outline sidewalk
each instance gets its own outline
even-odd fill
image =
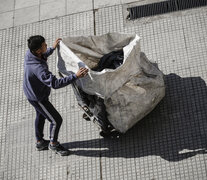
[[[1,0],[0,13],[0,18],[1,20],[0,25],[0,29],[2,29],[21,25],[36,22],[50,19],[68,15],[92,10],[115,5],[120,4],[124,4],[136,1],[137,0],[112,0],[114,1],[106,0],[57,0],[59,1],[51,0],[7,0],[5,1]]]
[[[207,65],[206,61],[207,55],[207,7],[197,8],[183,11],[183,12],[161,15],[154,18],[147,18],[131,22],[126,21],[126,9],[132,1],[117,0],[112,2],[107,0],[102,1],[92,0],[87,3],[83,0],[70,1],[66,0],[62,1],[46,0],[32,1],[14,0],[12,1],[2,1],[0,11],[0,39],[1,43],[0,48],[1,59],[0,64],[0,151],[0,179],[36,179],[52,179],[56,180],[71,179],[95,180],[99,179],[108,180],[121,179],[125,180],[140,179],[154,180],[167,179],[179,180],[198,179],[205,180],[207,176],[207,120]],[[141,38],[141,47],[150,60],[157,62],[159,67],[166,75],[166,96],[156,109],[131,129],[124,135],[117,139],[104,139],[99,136],[98,130],[93,124],[82,119],[82,112],[78,106],[70,86],[57,90],[52,90],[51,97],[52,102],[63,117],[63,124],[61,128],[59,139],[63,145],[71,150],[72,154],[67,157],[61,157],[50,151],[39,152],[35,150],[34,127],[35,112],[26,100],[22,90],[23,66],[24,55],[27,48],[27,37],[36,34],[42,34],[46,39],[48,45],[52,45],[53,41],[58,37],[86,35],[100,35],[109,32],[137,33]],[[50,58],[48,63],[51,71],[57,74],[56,61],[56,51]],[[48,137],[49,123],[46,122],[45,131],[45,137]]]

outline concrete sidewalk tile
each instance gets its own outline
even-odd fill
[[[18,9],[32,6],[39,5],[39,0],[16,0],[15,3],[15,9]]]
[[[85,1],[86,0],[67,0],[67,14],[71,14],[80,12],[92,10],[93,9],[92,0],[88,0],[87,4]]]
[[[33,22],[37,22],[39,19],[39,6],[31,6],[33,7],[24,8],[16,10],[15,9],[14,18],[14,26],[25,24],[31,23]]]
[[[1,13],[0,16],[1,21],[0,22],[0,29],[8,28],[13,26],[13,11],[9,12]]]
[[[56,0],[40,0],[40,4],[51,3],[52,2],[56,2]]]
[[[10,11],[14,9],[14,0],[1,0],[0,3],[1,3],[0,8],[0,13]]]
[[[66,11],[65,2],[65,0],[59,0],[61,1],[48,3],[42,4],[40,6],[40,20],[43,20],[57,17],[65,15]]]
[[[141,0],[120,0],[121,2],[121,4],[134,3],[134,2],[143,1]]]
[[[114,1],[110,0],[103,0],[105,1],[101,0],[94,0],[94,8],[97,9],[109,6],[118,5],[116,4],[121,4],[121,0],[112,0]]]

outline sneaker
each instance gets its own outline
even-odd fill
[[[59,142],[55,145],[48,144],[50,145],[48,146],[49,150],[51,150],[55,152],[55,153],[60,155],[63,156],[68,156],[70,153],[70,151],[62,146],[61,146]]]
[[[41,141],[36,143],[36,148],[38,151],[47,150],[48,150],[48,146],[50,142],[49,140],[43,140],[45,139],[41,140]]]

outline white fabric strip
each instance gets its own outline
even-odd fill
[[[44,106],[42,103],[38,102],[38,103],[46,114],[50,119],[50,121],[51,119],[54,125],[51,132],[51,140],[53,140],[55,132],[56,124],[56,122],[52,116]]]

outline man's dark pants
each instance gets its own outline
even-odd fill
[[[62,118],[58,112],[54,107],[49,101],[47,98],[46,100],[40,101],[33,101],[29,100],[30,103],[32,104],[36,111],[35,128],[35,133],[37,142],[38,141],[42,140],[44,135],[43,132],[45,121],[45,119],[48,119],[50,122],[50,141],[53,142],[57,142],[59,130],[62,123]]]

